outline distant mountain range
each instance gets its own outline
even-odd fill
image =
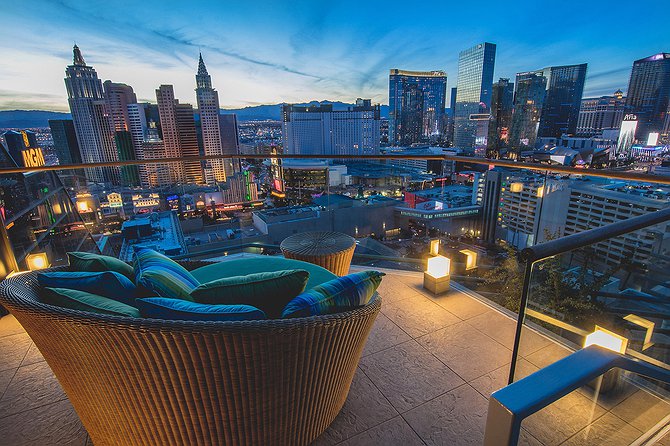
[[[0,111],[0,128],[26,128],[47,127],[49,119],[71,119],[71,115],[67,113],[38,110],[9,110],[5,111]],[[281,104],[266,105],[252,106],[239,109],[221,109],[221,113],[227,113],[236,114],[239,121],[266,120],[281,120]],[[322,101],[312,101],[308,103],[294,104],[302,106],[325,104],[332,104],[334,110],[344,110],[354,105],[342,102]],[[388,118],[388,105],[381,105],[381,117]]]

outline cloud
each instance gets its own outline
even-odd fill
[[[587,77],[590,80],[592,80],[604,77],[611,77],[619,75],[625,73],[630,73],[631,69],[630,64],[629,66],[621,67],[608,70],[602,71],[592,74],[588,74]]]

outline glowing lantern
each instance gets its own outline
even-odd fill
[[[28,267],[31,271],[47,268],[50,266],[47,254],[43,252],[44,253],[40,253],[30,254],[26,256],[26,263]]]
[[[466,256],[466,270],[470,270],[476,268],[477,266],[477,253],[474,251],[466,249],[460,251],[460,253],[465,254]]]
[[[584,348],[591,345],[595,345],[623,354],[627,351],[628,339],[615,333],[596,325],[594,332],[586,336],[584,344]]]
[[[450,259],[440,255],[428,258],[427,269],[426,273],[430,275],[435,278],[441,278],[449,275],[450,271]]]
[[[433,256],[437,256],[439,253],[440,240],[438,239],[434,239],[436,240],[431,240],[430,245],[430,255]]]
[[[424,279],[423,284],[424,288],[430,291],[434,294],[440,294],[450,290],[450,259],[440,255],[435,255],[437,256],[427,258],[427,268],[424,274]]]

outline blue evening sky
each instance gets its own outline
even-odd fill
[[[618,88],[626,90],[632,60],[670,49],[667,27],[670,14],[665,1],[530,1],[382,1],[244,1],[240,0],[202,1],[136,0],[126,1],[6,0],[0,11],[0,55],[0,109],[25,109],[68,110],[63,78],[65,66],[71,62],[71,46],[76,40],[87,62],[95,67],[100,78],[131,84],[140,98],[155,101],[155,88],[162,84],[173,84],[180,101],[193,103],[198,50],[202,51],[223,107],[238,107],[268,103],[326,100],[354,101],[356,97],[366,97],[382,103],[388,103],[388,69],[446,70],[449,87],[456,85],[458,52],[484,40],[497,44],[495,77],[514,77],[515,73],[560,64],[589,63],[585,96],[610,94]]]

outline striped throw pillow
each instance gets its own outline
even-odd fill
[[[176,262],[162,254],[148,248],[140,248],[135,252],[134,265],[135,279],[137,286],[142,288],[146,291],[145,296],[156,296],[177,299],[182,299],[192,301],[190,293],[200,285],[197,279],[188,271]]]
[[[329,314],[351,310],[368,304],[372,296],[381,282],[382,278],[385,274],[377,271],[364,271],[337,278],[321,284],[301,294],[288,303],[282,313],[282,318],[290,318]]]

